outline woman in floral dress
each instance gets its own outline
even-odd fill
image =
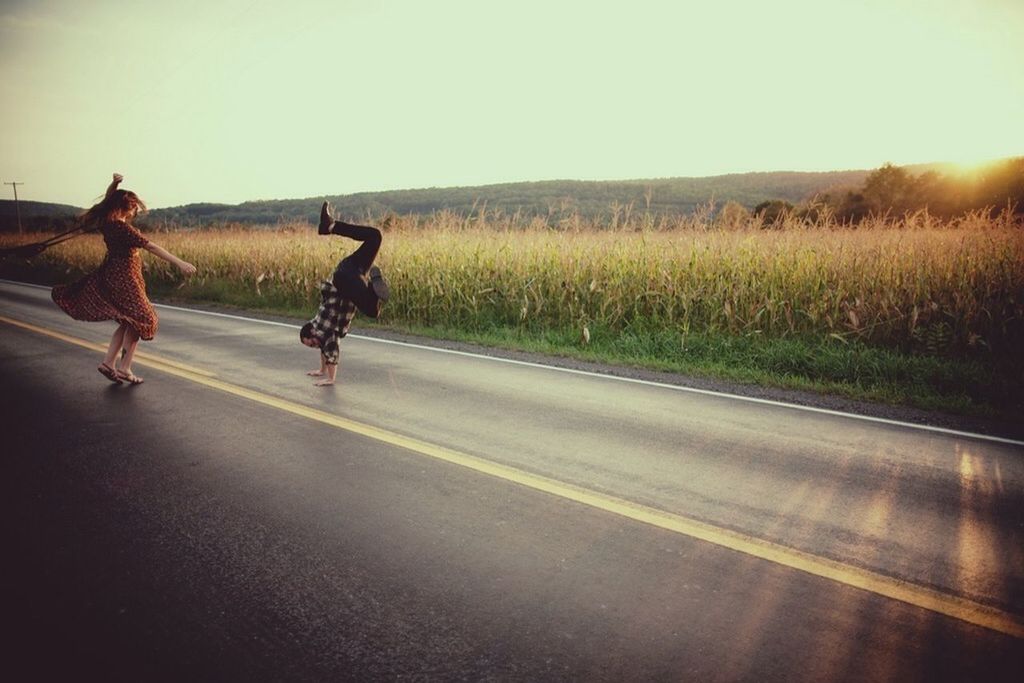
[[[196,272],[195,266],[180,259],[146,238],[129,223],[146,207],[134,192],[118,189],[123,176],[115,174],[104,198],[83,215],[82,221],[102,233],[107,250],[105,259],[96,271],[71,284],[55,286],[52,291],[53,301],[74,319],[85,321],[116,321],[118,326],[113,335],[103,362],[98,367],[98,371],[111,381],[117,383],[141,384],[143,380],[132,372],[131,365],[138,340],[153,340],[158,326],[158,317],[147,296],[142,271],[142,260],[138,250],[144,249],[176,266],[187,276]]]

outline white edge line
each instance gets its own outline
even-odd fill
[[[479,359],[590,377],[636,384],[677,391],[790,409],[942,434],[1020,446],[1024,446],[1024,440],[1019,440],[928,425],[918,424],[865,415],[740,395],[595,372],[487,355],[354,334],[347,336],[357,339]],[[164,304],[153,304],[161,308],[293,329],[300,329],[298,325],[237,315]],[[47,286],[0,279],[2,283],[50,290]]]

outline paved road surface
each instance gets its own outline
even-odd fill
[[[10,669],[28,667],[41,681],[71,671],[129,680],[1015,680],[1024,665],[1024,445],[1011,441],[921,429],[356,337],[344,340],[339,386],[317,390],[303,373],[318,357],[297,342],[297,328],[167,308],[161,309],[161,332],[135,370],[148,380],[140,387],[111,386],[94,369],[112,326],[71,321],[49,303],[47,290],[0,282],[0,334],[4,447],[4,596]]]

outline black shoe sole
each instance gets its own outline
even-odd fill
[[[388,285],[384,279],[380,270],[378,267],[374,266],[369,271],[371,285],[375,293],[380,300],[384,302],[388,300],[390,294]]]

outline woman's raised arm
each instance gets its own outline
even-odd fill
[[[105,198],[110,199],[113,194],[117,189],[119,184],[123,181],[123,175],[114,172],[112,179],[113,178],[105,193]]]

